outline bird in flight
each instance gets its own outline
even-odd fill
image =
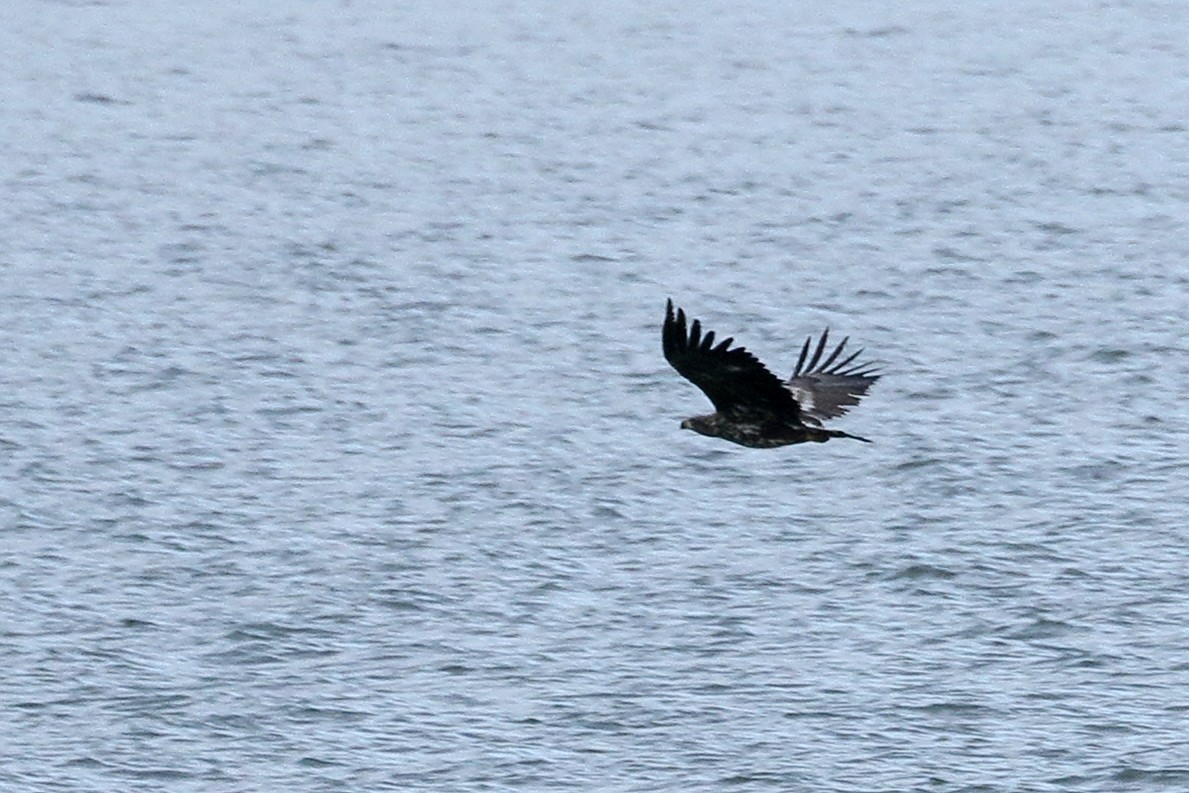
[[[716,412],[683,420],[680,427],[754,448],[770,448],[812,441],[821,443],[833,438],[850,438],[870,443],[867,439],[838,430],[824,429],[821,422],[844,415],[850,407],[855,406],[880,376],[872,363],[855,363],[862,349],[839,361],[848,340],[844,339],[823,361],[829,330],[824,331],[811,356],[812,336],[807,339],[791,377],[783,382],[743,347],[732,347],[733,337],[715,344],[715,332],[704,332],[696,318],[688,328],[685,312],[669,300],[662,334],[664,356],[676,371],[701,389],[712,402]]]

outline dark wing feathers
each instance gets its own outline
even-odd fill
[[[799,409],[791,391],[753,355],[742,347],[730,348],[733,338],[728,338],[715,346],[715,332],[702,333],[701,323],[696,319],[687,327],[686,315],[682,309],[675,310],[669,299],[663,331],[663,349],[666,360],[682,375],[701,389],[720,413],[754,418],[777,417],[799,421]]]
[[[686,314],[668,300],[663,331],[664,356],[677,371],[696,385],[709,397],[718,412],[757,419],[778,416],[786,420],[803,421],[818,425],[823,421],[841,416],[858,403],[880,376],[873,362],[856,363],[862,348],[839,360],[849,340],[845,338],[827,355],[829,330],[825,330],[815,346],[812,335],[804,343],[792,376],[784,384],[744,347],[731,348],[734,338],[728,338],[716,345],[714,331],[703,333],[700,321],[695,319],[687,326]]]
[[[845,338],[823,362],[819,363],[827,345],[829,330],[825,329],[811,358],[807,359],[813,339],[809,336],[803,347],[796,367],[786,385],[800,406],[805,420],[814,423],[841,416],[856,404],[880,376],[873,363],[853,363],[863,351],[859,350],[835,364],[850,338]]]

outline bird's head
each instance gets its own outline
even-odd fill
[[[687,418],[680,425],[682,429],[688,429],[704,435],[715,436],[719,434],[713,415],[695,416]]]

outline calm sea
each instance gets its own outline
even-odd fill
[[[205,2],[8,0],[0,9],[0,179],[0,789],[7,791],[729,791],[733,792],[1189,791],[1189,124],[1189,44],[1177,3],[705,2]],[[659,328],[668,296],[787,375],[805,336],[828,326],[884,362],[885,378],[839,427],[875,440],[752,451],[679,430],[679,421],[710,404],[662,360]]]

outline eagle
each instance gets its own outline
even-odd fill
[[[870,443],[867,439],[838,430],[824,429],[821,422],[844,415],[880,377],[874,363],[856,363],[861,349],[838,361],[850,337],[844,338],[823,362],[822,357],[827,348],[829,329],[824,330],[811,356],[812,334],[806,341],[791,377],[783,382],[744,347],[732,347],[733,337],[715,344],[715,332],[703,332],[700,321],[695,318],[688,328],[685,312],[668,299],[662,335],[664,357],[676,371],[704,392],[717,412],[683,419],[680,428],[754,448],[770,448],[812,441],[822,443],[834,438],[849,438]]]

